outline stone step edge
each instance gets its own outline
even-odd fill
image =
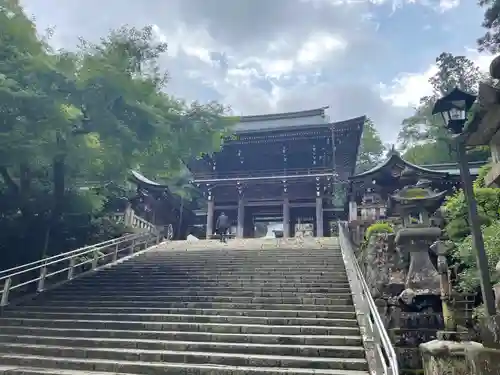
[[[351,294],[351,289],[347,287],[327,288],[317,288],[313,289],[309,288],[304,288],[303,290],[283,289],[278,289],[274,287],[266,288],[253,288],[243,287],[239,288],[231,287],[208,287],[204,286],[196,287],[182,287],[184,286],[163,289],[158,287],[154,288],[144,286],[146,287],[126,289],[131,293],[164,294],[184,292],[189,293],[198,293],[202,291],[214,293],[226,292],[237,293],[271,293],[275,294],[279,293],[286,294],[294,293],[298,295],[309,294],[323,294],[327,295],[336,294]],[[82,294],[95,292],[105,293],[121,291],[119,287],[99,287],[85,287],[61,288],[60,291],[64,290],[69,293],[70,292],[77,293],[82,291]]]
[[[87,323],[110,324],[118,324],[122,325],[127,324],[168,325],[166,324],[181,325],[217,326],[232,327],[263,327],[271,329],[273,328],[277,329],[285,327],[289,328],[298,329],[302,328],[309,329],[326,329],[330,330],[339,329],[343,330],[346,329],[359,330],[358,326],[337,326],[302,325],[291,325],[287,324],[279,325],[232,323],[217,323],[195,322],[171,321],[172,322],[164,321],[159,322],[153,321],[152,322],[146,321],[126,321],[104,320],[72,319],[51,319],[19,318],[0,318],[0,322],[8,320],[12,321],[31,322],[46,322],[46,321],[62,323]],[[357,319],[345,319],[348,321],[357,323]]]
[[[120,307],[135,307],[135,306],[148,308],[148,305],[155,305],[151,308],[163,308],[157,306],[162,306],[176,304],[182,304],[186,305],[193,304],[201,305],[202,304],[231,306],[238,305],[245,306],[245,309],[252,310],[256,310],[258,306],[264,305],[271,306],[279,306],[281,310],[288,311],[293,310],[286,307],[294,307],[298,306],[310,308],[321,308],[321,311],[345,311],[348,307],[350,312],[354,307],[353,302],[347,302],[336,304],[294,304],[288,303],[284,304],[276,303],[257,303],[247,302],[243,303],[198,301],[177,301],[173,302],[151,301],[119,301],[118,304],[124,304],[125,305]],[[58,300],[52,299],[49,301],[52,306],[57,306],[61,303],[63,303],[65,307],[70,305],[77,306],[81,305],[92,308],[112,305],[116,305],[118,301],[100,300],[95,301],[83,300]],[[15,306],[11,311],[16,311],[20,306]],[[45,305],[36,304],[28,306],[37,306],[42,307]],[[195,308],[204,308],[202,307],[192,307]]]
[[[107,333],[129,333],[144,334],[146,333],[151,334],[156,333],[168,335],[169,334],[185,334],[203,336],[225,336],[236,337],[236,336],[251,337],[287,338],[293,339],[299,338],[308,339],[337,338],[359,339],[363,337],[360,335],[303,335],[272,334],[233,333],[220,333],[179,331],[174,331],[136,330],[132,331],[128,330],[108,329],[75,328],[66,328],[44,327],[35,328],[23,326],[0,326],[0,330],[13,328],[30,332],[34,329],[39,329],[52,332],[57,331],[69,331]],[[138,339],[134,341],[149,341],[142,339]],[[48,336],[51,337],[65,337],[63,336]]]
[[[364,352],[365,351],[362,345],[315,345],[297,344],[293,345],[287,344],[270,344],[248,343],[227,342],[209,341],[157,340],[150,340],[138,339],[132,341],[135,343],[157,343],[163,345],[201,345],[225,347],[254,348],[265,348],[304,349],[321,350],[326,349],[331,350]],[[125,342],[130,342],[130,339],[112,338],[93,338],[83,337],[47,336],[25,335],[18,336],[16,335],[8,335],[0,334],[0,338],[5,337],[20,337],[30,339],[54,339],[62,341],[86,341],[90,344],[94,341],[114,343]],[[23,343],[0,341],[0,345],[6,344],[27,345]],[[73,348],[74,346],[65,344],[60,346]],[[125,348],[128,350],[136,350],[136,348]],[[217,352],[221,355],[226,353]],[[95,348],[93,345],[88,348]],[[108,349],[106,348],[98,347],[101,349]],[[121,350],[123,348],[113,348]],[[81,348],[79,345],[77,348]]]
[[[256,296],[237,296],[217,295],[213,296],[201,295],[193,295],[189,296],[181,295],[171,295],[165,296],[159,295],[155,296],[141,295],[132,296],[134,303],[189,302],[222,302],[221,300],[231,301],[233,303],[238,303],[242,300],[249,301],[250,299],[252,304],[263,304],[267,302],[271,304],[303,304],[302,302],[298,302],[298,300],[324,300],[341,302],[349,305],[353,304],[351,296],[345,297],[335,296],[337,298],[317,296],[302,296],[298,297],[294,296],[276,296],[272,297]],[[79,294],[75,299],[73,295],[55,294],[42,299],[47,302],[68,303],[81,303],[82,305],[90,303],[100,302],[114,303],[129,302],[126,296],[113,298],[109,295],[93,295],[91,299],[83,298]],[[290,302],[294,297],[297,301]],[[283,300],[273,302],[273,300]],[[323,305],[319,303],[313,305]],[[326,306],[331,304],[322,304]]]
[[[142,280],[136,279],[133,280],[124,278],[123,279],[110,277],[109,279],[97,278],[94,280],[87,280],[73,284],[66,284],[81,287],[87,287],[95,288],[102,285],[108,288],[122,288],[125,286],[135,285],[140,288],[149,287],[154,287],[160,285],[168,285],[184,287],[184,285],[189,285],[201,287],[214,285],[224,285],[221,287],[225,289],[225,285],[236,285],[245,288],[249,288],[253,285],[266,285],[270,287],[284,288],[288,285],[317,284],[329,285],[333,287],[340,285],[347,287],[349,281],[342,279],[314,278],[285,278],[287,279],[273,277],[273,278],[216,278],[211,279],[203,278],[195,278],[187,276],[186,277],[178,278]]]
[[[92,313],[68,313],[44,312],[42,314],[51,316],[72,315],[82,315],[100,317],[105,317],[124,316],[131,317],[135,316],[154,317],[178,317],[182,319],[184,317],[221,318],[236,318],[244,320],[253,320],[251,319],[262,320],[291,319],[301,321],[305,321],[314,320],[320,322],[357,322],[356,317],[350,318],[330,318],[286,317],[281,318],[277,317],[255,316],[225,315],[212,315],[190,314],[178,314],[140,313],[121,313],[117,314],[113,313],[102,313],[98,312]],[[42,318],[30,318],[10,316],[2,316],[0,319],[32,320],[39,320]],[[80,319],[72,319],[53,319],[56,320],[63,320],[80,321]],[[133,323],[140,322],[145,322],[142,320],[137,321],[124,321]],[[158,321],[146,321],[149,323],[155,323]],[[123,322],[120,320],[113,320],[113,322]],[[29,314],[34,315],[31,311]],[[95,319],[87,319],[91,321]],[[165,323],[169,321],[161,321]]]
[[[247,374],[263,374],[268,373],[272,375],[278,374],[297,375],[369,375],[368,372],[352,370],[327,370],[283,368],[255,367],[245,367],[218,365],[184,364],[163,362],[165,363],[146,363],[151,367],[170,369],[179,369],[178,371],[189,370],[206,370],[208,374],[218,370],[223,374],[227,371],[228,374],[240,375]],[[40,369],[32,367],[6,366],[6,368],[12,371],[17,370],[23,375],[30,372],[37,374],[60,375],[137,375],[135,374],[129,374],[112,372],[93,372],[73,370],[53,369]],[[42,360],[51,360],[56,364],[61,358],[26,355],[19,355],[12,354],[8,355],[0,355],[0,360],[3,358]],[[144,364],[143,362],[131,361],[92,360],[92,363],[104,365],[140,365]],[[74,358],[65,358],[67,362],[76,364],[91,361]]]
[[[182,310],[189,311],[198,310],[202,312],[204,311],[215,312],[219,311],[232,312],[255,312],[255,310],[241,309],[217,308],[163,308],[133,307],[129,308],[119,307],[97,307],[104,310],[115,311],[113,310],[121,311],[133,309],[144,310],[160,310],[156,313],[146,313],[155,315],[159,314],[163,315],[169,310],[175,310],[180,313]],[[96,307],[84,306],[60,306],[56,307],[50,306],[43,308],[44,310],[37,310],[42,308],[38,305],[27,305],[21,310],[8,310],[7,313],[22,313],[26,312],[33,313],[59,313],[63,314],[65,312],[58,312],[61,310],[94,310]],[[355,314],[355,310],[350,311],[338,310],[285,310],[263,309],[256,310],[264,314],[269,313],[281,313],[286,312],[290,314],[294,313],[301,314],[343,314],[350,313]],[[198,312],[187,314],[182,314],[180,315],[221,316],[217,314],[198,314]],[[128,312],[124,314],[136,315],[142,313]],[[228,315],[224,314],[224,316],[242,316],[240,315]],[[57,312],[50,310],[58,310]],[[262,315],[262,317],[266,317],[266,315]],[[101,314],[101,312],[97,312],[96,313]]]
[[[236,358],[240,357],[260,359],[277,360],[297,360],[315,362],[323,362],[327,363],[332,362],[339,363],[367,363],[366,358],[320,357],[314,357],[279,355],[250,354],[240,353],[229,353],[193,351],[156,350],[117,348],[82,347],[73,347],[53,345],[37,345],[27,344],[5,343],[0,343],[0,359],[1,357],[1,348],[4,347],[14,348],[18,347],[36,349],[41,350],[45,349],[66,350],[70,349],[81,350],[87,353],[90,351],[99,352],[108,352],[142,354],[157,354],[179,356],[190,356]],[[65,359],[62,356],[60,360]]]
[[[235,291],[231,294],[202,294],[204,289],[200,289],[199,293],[194,291],[190,294],[170,293],[149,293],[145,291],[142,293],[119,296],[115,292],[111,291],[105,293],[97,291],[93,293],[89,292],[85,294],[78,294],[79,297],[90,297],[93,299],[109,298],[110,300],[135,299],[142,300],[146,298],[153,300],[165,298],[203,298],[267,298],[271,299],[282,298],[313,299],[322,299],[339,300],[352,298],[352,294],[339,292],[328,293],[314,292],[316,293],[302,292],[254,292],[250,291],[247,293]],[[58,299],[70,297],[74,297],[75,293],[61,289],[60,291],[50,291],[50,295],[47,295],[46,299]],[[185,293],[185,290],[180,290],[179,292]]]
[[[209,249],[205,248],[179,249],[170,249],[166,251],[164,249],[158,248],[153,251],[148,252],[144,257],[158,256],[163,257],[180,256],[184,255],[188,257],[195,255],[196,252],[202,253],[206,250],[211,250],[221,255],[226,255],[239,257],[242,256],[254,255],[264,256],[269,255],[274,256],[278,254],[295,256],[295,254],[299,254],[318,255],[318,256],[325,255],[337,256],[341,255],[341,251],[338,246],[335,248],[304,248],[288,249],[284,248],[264,249],[260,248],[256,249],[247,249],[215,248]],[[208,254],[200,254],[201,257],[208,257]]]

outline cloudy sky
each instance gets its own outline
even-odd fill
[[[365,114],[373,119],[386,142],[394,141],[402,119],[412,112],[411,107],[429,90],[427,79],[432,74],[434,58],[444,51],[466,55],[485,68],[492,58],[475,52],[475,39],[484,33],[480,26],[483,12],[476,4],[476,0],[128,0],[21,0],[29,14],[34,16],[39,28],[55,27],[56,33],[53,42],[59,46],[69,48],[75,45],[78,37],[94,40],[106,34],[108,30],[126,24],[137,26],[154,25],[155,33],[169,43],[169,52],[163,61],[171,76],[169,92],[189,100],[217,100],[231,106],[236,114],[246,115],[315,108],[328,105],[331,120],[340,120]]]

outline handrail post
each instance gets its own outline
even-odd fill
[[[3,289],[2,294],[0,305],[1,307],[8,305],[9,294],[12,281],[12,280],[10,277],[5,280]]]
[[[98,249],[96,248],[92,253],[93,257],[92,262],[92,269],[93,271],[96,267],[97,268],[99,253]]]
[[[72,280],[74,277],[74,270],[76,263],[76,256],[72,256],[69,261],[69,267],[68,271],[67,280]]]
[[[132,241],[132,243],[129,249],[129,255],[133,255],[134,254],[134,250],[136,242],[135,237]]]
[[[113,257],[112,262],[115,263],[118,259],[119,243],[117,243],[114,248]]]
[[[45,288],[45,281],[47,273],[47,267],[45,262],[42,267],[40,269],[40,275],[38,283],[37,292],[42,292]]]

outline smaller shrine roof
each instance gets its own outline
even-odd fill
[[[149,179],[137,171],[131,170],[129,179],[132,182],[146,189],[151,189],[151,191],[155,191],[157,193],[163,193],[167,200],[173,203],[176,207],[180,207],[181,197],[171,190],[167,184],[162,184]],[[191,211],[191,205],[187,202],[183,206],[184,211]]]
[[[452,175],[460,176],[460,169],[456,163],[443,163],[441,164],[436,164],[422,165],[421,167],[428,169],[449,173],[447,174]],[[487,161],[475,161],[473,162],[469,162],[469,168],[471,176],[477,176],[479,172],[479,169],[488,163]]]
[[[406,161],[402,158],[398,151],[393,147],[390,151],[385,161],[367,171],[360,173],[349,178],[349,179],[354,181],[364,179],[379,173],[383,172],[385,170],[398,169],[402,174],[406,170],[410,170],[413,172],[439,177],[439,176],[446,177],[449,173],[445,171],[430,168],[416,165]]]
[[[133,170],[130,171],[132,181],[139,184],[144,185],[147,187],[153,187],[159,189],[164,189],[169,190],[168,186],[165,184],[161,184],[157,182],[151,180],[147,178],[138,172]]]

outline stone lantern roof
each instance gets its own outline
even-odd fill
[[[420,180],[416,185],[404,187],[404,188],[396,192],[389,197],[394,209],[398,211],[416,210],[421,211],[434,212],[441,204],[444,199],[447,192],[442,190],[441,192],[433,190],[429,187],[430,182],[425,180]]]

